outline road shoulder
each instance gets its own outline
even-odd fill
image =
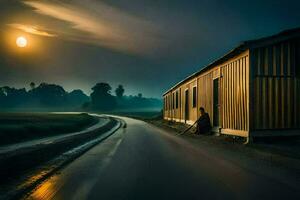
[[[267,145],[264,143],[255,143],[247,145],[243,144],[243,139],[235,137],[223,135],[219,136],[209,135],[197,135],[193,133],[194,131],[193,129],[185,134],[181,135],[182,132],[188,128],[188,126],[182,123],[170,122],[162,120],[150,120],[148,119],[143,121],[145,121],[168,132],[184,139],[196,145],[204,145],[208,146],[225,151],[229,151],[234,153],[238,152],[238,153],[253,159],[259,159],[267,161],[273,164],[295,169],[300,169],[300,152],[290,151],[285,150],[286,146],[275,145]],[[295,148],[299,148],[300,142],[299,145]]]

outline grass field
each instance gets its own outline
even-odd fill
[[[0,113],[0,145],[4,145],[16,143],[45,137],[50,136],[79,131],[84,129],[98,122],[97,118],[90,116],[86,114],[61,114],[39,113]]]

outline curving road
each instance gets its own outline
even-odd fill
[[[54,143],[59,140],[61,140],[77,135],[83,134],[100,128],[110,122],[110,119],[102,115],[91,114],[91,115],[99,118],[99,121],[95,124],[80,131],[75,132],[45,137],[28,141],[8,145],[0,146],[0,154],[4,155],[5,154],[18,150],[38,145],[49,144]],[[63,112],[61,113],[56,113],[59,114],[73,114],[70,112]],[[79,114],[75,112],[74,112],[72,113]]]
[[[38,187],[29,195],[28,199],[101,199],[109,200],[114,199],[296,199],[300,197],[300,187],[299,174],[292,173],[288,170],[271,166],[265,162],[234,153],[227,152],[226,149],[218,149],[209,144],[197,144],[185,138],[172,134],[141,121],[128,118],[121,118],[127,122],[127,128],[119,130],[113,135],[77,159]]]

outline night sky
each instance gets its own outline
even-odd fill
[[[136,94],[140,92],[149,97],[161,97],[162,93],[174,84],[230,50],[244,40],[253,39],[277,33],[283,30],[300,26],[300,1],[278,0],[253,0],[249,1],[235,0],[143,0],[0,0],[0,86],[28,87],[31,80],[37,83],[44,82],[61,84],[68,90],[76,88],[82,89],[88,94],[95,83],[105,81],[115,87],[119,84],[123,84],[127,94]],[[28,38],[28,47],[21,49],[16,47],[15,40],[20,34]]]

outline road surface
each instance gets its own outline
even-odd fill
[[[0,154],[4,155],[4,154],[25,148],[26,148],[38,145],[48,144],[55,143],[56,141],[65,139],[73,136],[82,134],[93,131],[102,127],[108,123],[109,123],[110,119],[102,116],[100,115],[92,115],[99,118],[99,121],[95,124],[80,131],[75,132],[51,136],[41,138],[23,142],[8,145],[0,146]]]
[[[26,198],[31,199],[101,199],[109,200],[114,199],[294,199],[299,198],[299,179],[285,170],[275,168],[263,162],[238,156],[232,156],[216,149],[211,145],[197,145],[179,136],[172,134],[141,121],[127,118],[123,118],[127,123],[127,129],[121,129],[104,141],[77,159],[38,187]]]

